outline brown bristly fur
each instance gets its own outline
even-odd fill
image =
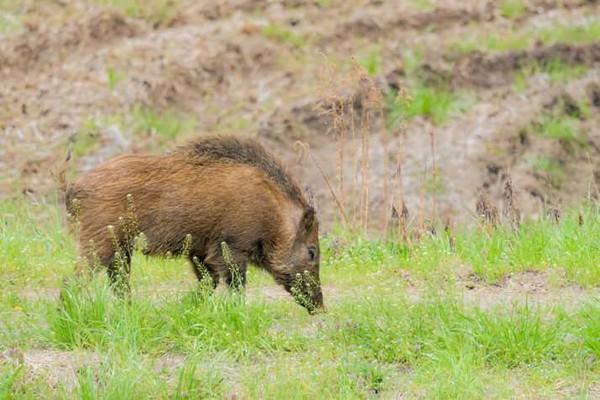
[[[66,187],[66,206],[71,214],[79,207],[81,255],[90,263],[96,258],[107,270],[114,283],[120,279],[127,281],[134,237],[143,232],[146,243],[145,253],[152,255],[184,255],[189,258],[199,280],[205,278],[194,259],[199,260],[208,271],[215,285],[222,277],[230,286],[235,284],[223,257],[222,242],[231,250],[231,259],[238,267],[244,284],[246,267],[250,262],[267,271],[290,292],[296,275],[308,270],[319,283],[318,226],[315,211],[296,182],[277,159],[255,140],[226,136],[200,138],[165,155],[127,155],[118,157],[96,167]],[[320,286],[311,296],[315,306],[323,306]],[[119,271],[118,259],[124,260],[125,271]],[[185,245],[190,234],[192,243]]]

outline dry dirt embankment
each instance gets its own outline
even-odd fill
[[[468,93],[470,105],[465,112],[452,112],[445,122],[435,126],[436,160],[441,188],[436,190],[441,214],[469,221],[479,189],[487,192],[493,201],[500,202],[503,182],[511,174],[523,212],[537,212],[544,201],[559,206],[579,201],[600,178],[600,143],[598,125],[600,43],[538,43],[524,49],[501,51],[478,50],[456,55],[451,46],[458,40],[554,24],[597,23],[598,5],[597,1],[529,1],[516,19],[503,17],[501,8],[490,2],[432,2],[432,8],[423,10],[409,3],[400,6],[378,1],[340,2],[230,0],[217,3],[184,1],[161,20],[149,12],[131,16],[118,9],[75,0],[49,4],[26,2],[22,9],[23,28],[0,39],[0,133],[0,194],[11,199],[25,193],[41,199],[53,191],[54,184],[50,171],[60,168],[69,140],[79,146],[71,169],[80,171],[116,154],[129,151],[163,151],[192,133],[165,139],[128,115],[140,109],[160,114],[173,111],[195,119],[197,132],[239,131],[262,137],[287,159],[299,176],[314,187],[323,216],[330,222],[337,210],[317,167],[311,161],[296,166],[295,140],[305,141],[334,187],[338,170],[334,156],[340,150],[330,118],[318,109],[327,85],[323,72],[328,64],[337,64],[339,76],[346,73],[352,56],[373,67],[373,82],[382,91],[394,90],[399,79],[416,80],[427,85],[442,85],[457,93]],[[383,126],[376,112],[369,123],[369,198],[373,215],[383,215],[384,175],[393,176],[399,153],[402,157],[402,190],[409,209],[417,210],[424,196],[429,203],[432,195],[427,183],[433,167],[430,141],[431,123],[426,116],[403,121],[400,127],[387,129],[387,154],[383,154]],[[569,113],[564,104],[584,109],[574,123],[585,145],[576,147],[540,139],[534,132],[544,114],[560,118]],[[561,81],[551,80],[543,70],[528,75],[526,88],[514,89],[515,78],[528,66],[545,65],[558,60],[566,66],[583,68],[583,73]],[[342,165],[346,182],[351,182],[360,159],[362,139],[347,136],[345,160]],[[561,168],[559,176],[578,176],[561,182],[535,166],[536,160],[548,158]],[[422,52],[422,59],[410,72],[405,51]],[[349,96],[348,88],[339,87],[339,96]]]

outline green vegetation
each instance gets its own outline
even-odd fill
[[[165,140],[171,140],[188,133],[195,132],[197,124],[196,118],[192,115],[168,109],[162,112],[143,106],[135,106],[129,113],[117,114],[101,118],[91,118],[83,122],[81,128],[81,132],[72,139],[75,144],[74,150],[82,154],[90,152],[97,144],[97,134],[99,130],[110,125],[116,125],[125,131],[130,131],[136,135],[155,135]]]
[[[564,167],[562,164],[548,157],[540,156],[535,158],[532,165],[535,170],[540,172],[544,174],[552,187],[559,189],[563,186],[566,178]]]
[[[110,89],[110,90],[114,90],[119,82],[124,78],[123,74],[110,67],[106,69],[106,72],[108,85]]]
[[[320,7],[326,8],[331,6],[333,2],[333,0],[314,0],[315,4],[319,6]]]
[[[16,32],[20,30],[22,26],[22,22],[21,17],[22,11],[16,2],[12,2],[4,0],[0,0],[0,36]]]
[[[588,70],[586,66],[568,65],[559,59],[555,59],[546,63],[537,63],[524,66],[515,76],[513,86],[517,90],[522,91],[527,88],[527,81],[530,77],[541,74],[547,74],[551,83],[563,83],[573,79],[583,77]]]
[[[453,114],[467,111],[476,101],[469,93],[450,89],[444,82],[431,82],[425,81],[418,76],[419,67],[422,61],[423,53],[422,48],[415,51],[408,51],[403,53],[403,63],[406,75],[407,96],[398,96],[398,91],[391,91],[386,98],[385,105],[389,125],[396,126],[401,119],[422,116],[427,118],[437,125],[441,125]]]
[[[541,136],[551,139],[559,140],[565,143],[570,143],[585,146],[586,142],[579,131],[576,126],[576,119],[569,117],[559,117],[544,115],[535,128],[537,133]]]
[[[526,11],[526,4],[524,0],[502,0],[500,7],[500,11],[502,16],[509,19],[515,19],[523,16]]]
[[[96,4],[113,8],[124,13],[131,18],[135,18],[142,19],[154,24],[161,24],[167,22],[175,17],[179,11],[180,7],[180,0],[151,0],[147,1],[135,0],[91,0]]]
[[[296,48],[301,48],[305,46],[307,41],[305,35],[300,34],[293,31],[281,25],[273,23],[270,23],[263,28],[262,33],[267,38],[281,42],[289,45]]]
[[[366,55],[359,58],[359,63],[371,76],[375,76],[379,74],[381,70],[382,57],[381,54],[381,48],[378,46],[369,51]]]
[[[137,107],[132,110],[131,117],[131,125],[136,133],[156,133],[168,139],[173,139],[183,133],[193,132],[196,128],[197,121],[193,116],[170,110],[160,113],[152,109],[143,107]]]
[[[454,235],[454,245],[450,245],[450,233],[425,234],[410,241],[375,241],[347,235],[323,237],[322,275],[329,312],[312,318],[288,296],[271,298],[272,279],[263,272],[251,268],[247,293],[220,291],[211,295],[195,289],[193,275],[184,261],[133,258],[132,302],[122,301],[111,294],[103,274],[88,282],[73,282],[62,290],[62,306],[57,307],[57,292],[63,277],[70,274],[77,254],[55,204],[21,205],[3,202],[0,206],[0,273],[4,286],[0,296],[0,396],[12,398],[57,397],[88,398],[179,398],[188,397],[299,398],[316,397],[325,392],[336,398],[363,398],[380,393],[383,397],[400,394],[430,398],[497,398],[558,395],[566,392],[586,397],[600,370],[600,304],[590,292],[589,300],[569,304],[559,297],[539,303],[519,296],[495,303],[487,297],[499,289],[481,284],[480,295],[466,296],[464,268],[471,269],[474,278],[493,283],[519,272],[533,271],[554,278],[553,289],[575,282],[590,288],[600,285],[599,207],[592,205],[565,212],[559,223],[549,220],[525,220],[517,232],[507,229],[459,229]],[[410,287],[402,276],[410,276]]]
[[[600,20],[594,18],[576,25],[567,25],[553,24],[551,27],[535,30],[529,28],[518,31],[491,32],[482,36],[474,36],[467,41],[463,36],[450,44],[450,49],[460,54],[467,54],[476,50],[495,51],[522,50],[533,47],[536,42],[548,45],[559,43],[582,44],[595,42],[600,36]]]
[[[456,91],[432,85],[426,85],[422,82],[418,82],[413,84],[409,83],[408,88],[410,98],[406,100],[398,99],[397,92],[393,92],[387,97],[386,106],[390,123],[393,127],[404,118],[413,118],[417,116],[422,116],[430,120],[437,125],[443,124],[453,113],[464,112],[470,108],[475,100],[464,93],[457,93]]]
[[[591,43],[597,41],[600,36],[600,19],[596,16],[583,21],[583,23],[574,25],[558,25],[541,30],[535,38],[536,40],[540,40],[547,45],[557,43]]]
[[[418,10],[425,11],[430,11],[434,9],[435,7],[433,3],[429,0],[412,0],[411,2]]]

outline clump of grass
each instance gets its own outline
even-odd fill
[[[450,49],[459,54],[467,54],[477,50],[495,51],[522,50],[532,47],[536,42],[540,42],[545,45],[550,45],[560,43],[579,44],[592,43],[600,36],[600,22],[596,19],[588,19],[583,23],[571,25],[555,24],[551,27],[535,30],[527,29],[515,32],[491,32],[482,37],[479,37],[468,40],[461,38],[455,41],[450,44]]]
[[[573,79],[582,77],[588,70],[586,66],[569,65],[558,59],[554,59],[550,61],[542,63],[540,62],[524,66],[515,74],[513,86],[514,90],[522,91],[527,88],[527,82],[530,77],[546,73],[551,83],[563,83]]]
[[[532,165],[533,169],[541,173],[543,173],[551,186],[557,189],[559,189],[564,185],[566,177],[564,166],[560,163],[556,161],[551,158],[544,156],[537,156],[533,161]]]
[[[11,2],[4,0],[0,0],[0,36],[17,32],[22,28],[21,11],[17,6],[17,2]]]
[[[595,207],[586,208],[582,215],[586,215],[585,220],[591,219],[589,223],[579,226],[579,212],[571,211],[561,218],[558,223],[550,218],[537,221],[525,219],[517,231],[508,230],[502,226],[487,235],[459,234],[456,240],[456,249],[461,260],[472,267],[475,274],[490,282],[497,282],[508,273],[558,267],[564,268],[567,280],[586,285],[594,285],[600,282],[600,273],[593,266],[592,259],[599,253],[594,247],[594,239],[585,239],[585,235],[594,235],[600,226],[594,218],[597,212]],[[575,251],[576,247],[587,250]]]
[[[526,5],[524,0],[502,0],[500,7],[500,11],[502,16],[509,19],[515,19],[523,16],[526,11]]]
[[[144,106],[136,106],[127,113],[121,113],[100,117],[89,118],[82,123],[81,132],[73,136],[74,149],[77,153],[84,154],[88,154],[97,147],[96,139],[100,139],[99,132],[103,129],[110,126],[114,126],[118,127],[120,131],[127,132],[134,135],[153,136],[160,140],[171,140],[176,139],[183,135],[194,132],[197,126],[197,121],[194,115],[172,109],[160,111]]]
[[[167,139],[174,139],[181,134],[191,132],[195,130],[197,124],[196,119],[192,116],[171,110],[160,113],[152,109],[143,107],[137,107],[132,110],[131,117],[131,124],[135,132],[157,134]]]
[[[106,70],[107,81],[109,88],[111,91],[115,89],[117,85],[124,77],[124,75],[113,68],[109,66]]]
[[[546,115],[543,116],[535,127],[535,132],[539,135],[543,137],[560,141],[566,144],[575,144],[583,147],[586,144],[584,139],[576,126],[576,120],[570,117],[558,117]]]
[[[523,50],[530,46],[530,42],[518,34],[513,32],[504,32],[502,33],[490,33],[483,37],[464,39],[462,38],[450,44],[450,48],[452,52],[460,54],[468,54],[476,50],[484,50],[498,52],[513,50]]]
[[[359,62],[362,66],[369,74],[371,76],[375,76],[379,74],[381,70],[382,57],[381,54],[381,49],[379,46],[369,51],[366,55],[359,58]]]
[[[318,6],[324,8],[330,7],[332,5],[333,1],[334,0],[314,0],[314,3]]]
[[[588,357],[595,357],[597,360],[600,356],[600,300],[596,299],[591,299],[587,306],[579,313],[578,318],[581,328],[582,326],[581,334],[583,338],[583,345]]]
[[[388,111],[389,119],[391,126],[396,126],[401,119],[406,118],[413,118],[418,116],[422,116],[431,121],[436,125],[442,125],[453,113],[464,112],[471,107],[473,100],[462,94],[458,94],[454,91],[442,87],[434,86],[429,86],[422,83],[417,83],[412,85],[409,83],[410,100],[406,102],[396,102],[397,93],[393,92],[388,96],[386,107]]]
[[[129,17],[141,19],[145,20],[155,25],[164,24],[171,20],[179,13],[180,5],[180,0],[151,0],[147,1],[133,0],[92,0],[96,4],[113,8],[122,12]]]
[[[281,42],[289,45],[296,48],[301,48],[305,46],[307,41],[305,35],[293,32],[293,31],[279,24],[274,23],[270,23],[263,28],[262,33],[267,38]]]
[[[535,38],[541,40],[544,44],[565,43],[591,43],[597,40],[600,35],[600,20],[597,18],[592,17],[592,18],[587,19],[582,23],[571,25],[559,25],[541,30]]]
[[[69,238],[63,223],[59,209],[60,205],[55,202],[28,204],[23,200],[12,202],[5,200],[0,202],[0,244],[0,264],[2,265],[3,281],[5,285],[21,287],[31,285],[56,285],[58,275],[73,267],[69,258],[75,254],[75,247]]]
[[[76,159],[80,158],[80,157],[94,153],[101,145],[100,136],[98,133],[98,128],[94,120],[87,120],[82,125],[81,131],[74,134],[68,139],[71,146],[72,156]]]
[[[429,0],[411,0],[412,4],[418,9],[424,11],[429,11],[433,9],[434,8],[434,4]]]
[[[395,128],[402,119],[420,116],[424,117],[437,125],[443,124],[452,114],[467,111],[473,104],[475,99],[465,93],[449,89],[444,82],[428,82],[421,80],[418,74],[423,58],[423,49],[418,49],[414,51],[407,51],[403,53],[403,65],[406,75],[406,85],[407,97],[395,90],[390,91],[385,98],[385,108],[389,126]]]

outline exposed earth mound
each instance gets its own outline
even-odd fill
[[[7,17],[0,21],[0,195],[5,198],[50,199],[57,189],[52,175],[62,168],[69,146],[74,154],[67,167],[71,176],[121,152],[162,151],[198,133],[236,132],[260,137],[281,154],[304,183],[313,187],[322,217],[328,221],[348,219],[369,227],[381,227],[403,199],[412,219],[417,215],[472,220],[477,194],[483,191],[500,207],[505,181],[511,177],[522,213],[532,215],[548,207],[563,207],[597,195],[600,172],[600,75],[599,6],[597,1],[529,1],[515,11],[494,2],[478,1],[381,2],[224,0],[216,3],[207,1],[150,2],[145,6],[110,6],[111,2],[71,0],[0,5]]]

